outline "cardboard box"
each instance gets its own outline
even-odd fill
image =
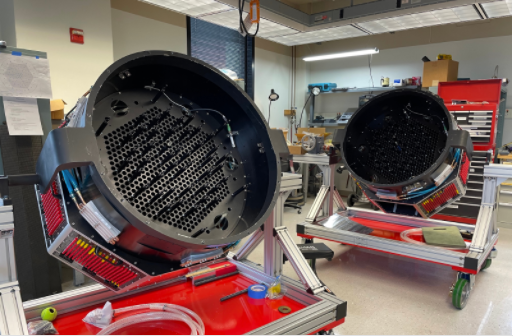
[[[458,68],[459,64],[457,61],[449,60],[436,60],[438,61],[424,62],[424,67],[423,74],[422,87],[426,87],[437,86],[439,82],[444,82],[457,81],[458,75]]]
[[[307,152],[303,149],[301,145],[290,145],[288,146],[290,154],[295,155],[301,155],[306,153]]]
[[[68,105],[61,99],[50,100],[51,120],[60,120],[64,119],[64,105]]]
[[[297,134],[298,132],[299,134],[306,133],[312,133],[322,135],[323,135],[323,137],[326,132],[326,128],[324,128],[318,127],[320,128],[314,127],[316,128],[313,127],[309,128],[298,128]]]

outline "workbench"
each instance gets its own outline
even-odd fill
[[[146,303],[167,303],[181,305],[194,311],[201,317],[205,325],[206,334],[312,334],[321,331],[327,332],[344,322],[347,311],[347,303],[328,292],[307,263],[285,227],[281,226],[284,201],[293,189],[297,189],[301,182],[301,175],[285,174],[281,178],[280,194],[274,210],[261,229],[257,230],[236,253],[230,252],[223,258],[168,273],[127,292],[117,293],[99,284],[89,286],[62,293],[24,302],[22,309],[19,303],[19,290],[16,282],[10,283],[5,290],[18,294],[11,296],[4,295],[2,299],[10,301],[0,301],[0,312],[4,308],[10,308],[10,314],[18,317],[17,322],[14,318],[0,330],[1,334],[26,333],[26,321],[39,319],[43,308],[54,307],[60,313],[54,324],[60,334],[96,334],[99,329],[86,324],[82,320],[89,311],[101,307],[109,300],[113,305],[114,309]],[[282,285],[286,290],[285,297],[277,300],[252,300],[245,294],[220,303],[220,298],[244,289],[252,284],[261,283],[269,285],[281,274],[284,254],[295,270],[301,281],[282,276]],[[237,266],[239,273],[199,286],[193,286],[192,281],[185,279],[186,274],[204,267],[217,267],[229,262]],[[159,324],[144,323],[130,329],[130,334],[170,334],[169,327],[177,334],[189,333],[189,329],[181,322],[163,322]],[[263,265],[257,265],[246,258],[261,241],[265,243],[265,259]],[[284,315],[277,310],[279,306],[288,306],[293,311]]]

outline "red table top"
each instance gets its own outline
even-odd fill
[[[190,309],[198,314],[205,324],[206,334],[243,334],[286,316],[278,311],[278,307],[287,306],[291,308],[293,313],[305,307],[305,306],[287,297],[277,300],[254,300],[244,294],[220,303],[220,298],[244,289],[255,282],[239,274],[196,287],[192,286],[191,280],[184,283],[167,287],[159,288],[132,296],[112,300],[113,309],[148,303],[173,303]],[[75,334],[84,335],[97,333],[101,330],[82,321],[89,311],[103,306],[103,304],[89,307],[86,309],[60,315],[53,323],[60,334]],[[159,334],[163,335],[178,334],[190,334],[190,330],[184,322],[162,322],[160,323],[143,323],[120,331],[120,334]],[[126,314],[120,317],[129,316]]]

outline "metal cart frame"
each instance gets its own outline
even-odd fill
[[[481,270],[490,266],[492,258],[496,257],[497,251],[494,247],[498,239],[499,231],[497,227],[498,188],[501,183],[511,177],[512,167],[505,165],[491,164],[484,167],[484,180],[483,197],[476,225],[395,215],[368,210],[351,208],[340,212],[339,214],[354,219],[361,218],[380,222],[416,228],[439,226],[455,226],[459,229],[474,232],[468,254],[427,245],[421,245],[358,233],[340,230],[323,226],[327,222],[327,217],[315,223],[314,222],[298,224],[297,229],[298,236],[308,239],[318,238],[392,254],[450,266],[458,272],[456,283],[451,290],[453,294],[453,304],[460,309],[464,308],[475,282],[475,275]],[[456,301],[454,295],[459,296]],[[462,278],[466,281],[458,281]]]

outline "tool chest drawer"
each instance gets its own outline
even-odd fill
[[[467,194],[464,196],[457,202],[456,203],[468,204],[480,206],[481,205],[482,197],[480,196],[468,196]]]
[[[469,132],[471,136],[472,142],[489,142],[492,130],[493,110],[486,110],[484,111],[450,111],[453,115],[458,125],[461,128]]]
[[[473,189],[468,187],[466,192],[466,196],[477,197],[482,198],[482,189]]]

